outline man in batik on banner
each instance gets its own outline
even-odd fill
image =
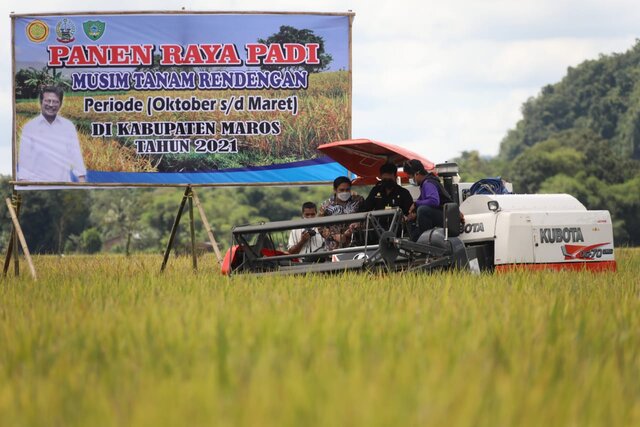
[[[46,86],[41,90],[40,99],[41,114],[24,125],[21,135],[17,168],[17,177],[18,181],[43,182],[86,182],[86,173],[76,129],[73,123],[57,114],[62,106],[64,94],[61,88],[54,86]]]

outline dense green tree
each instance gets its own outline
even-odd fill
[[[463,151],[462,154],[454,160],[458,165],[460,169],[460,175],[463,182],[474,182],[482,178],[500,176],[508,180],[511,179],[504,174],[508,173],[505,163],[498,157],[483,156],[476,150],[471,151]]]
[[[611,142],[611,148],[618,153],[640,160],[640,50],[640,40],[625,53],[602,56],[595,60],[588,60],[576,67],[569,67],[567,74],[559,83],[545,86],[537,97],[531,98],[525,102],[522,108],[523,117],[502,141],[500,156],[508,160],[513,159],[525,149],[550,138],[553,134],[570,129],[590,130],[603,139]]]
[[[150,191],[145,189],[121,189],[119,190],[110,190],[92,191],[91,196],[92,205],[90,217],[91,222],[105,240],[114,240],[120,242],[112,246],[115,250],[124,252],[128,256],[131,252],[132,244],[138,249],[145,249],[144,238],[148,231],[141,219],[144,212],[147,207]]]
[[[266,70],[287,68],[292,69],[303,69],[311,73],[317,73],[328,69],[329,65],[333,59],[331,55],[325,51],[324,40],[322,37],[315,35],[313,31],[308,29],[298,29],[294,27],[283,25],[280,28],[278,33],[274,33],[266,39],[258,39],[258,43],[269,44],[299,43],[303,44],[312,43],[318,43],[319,47],[318,52],[319,64],[311,64],[289,65],[284,66],[280,65],[262,65],[261,68]]]
[[[511,176],[518,193],[536,193],[540,189],[540,185],[548,178],[560,173],[571,176],[575,175],[579,170],[580,165],[584,162],[584,154],[573,148],[563,146],[558,140],[550,139],[550,140],[537,144],[516,157],[511,168],[512,172]]]
[[[80,250],[85,253],[89,254],[93,254],[99,252],[102,246],[102,236],[99,230],[92,227],[84,230],[80,236]]]

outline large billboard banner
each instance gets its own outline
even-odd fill
[[[14,121],[14,180],[24,185],[87,183],[93,185],[220,185],[268,183],[307,183],[329,181],[347,171],[315,150],[319,144],[351,138],[351,14],[241,13],[125,13],[46,15],[13,15]]]

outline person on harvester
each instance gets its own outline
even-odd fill
[[[443,226],[443,207],[445,203],[449,203],[454,200],[445,189],[437,176],[430,172],[426,171],[421,161],[413,159],[404,163],[403,168],[404,172],[408,175],[412,184],[420,187],[420,194],[409,210],[409,214],[404,218],[409,222],[414,224],[412,228],[411,237],[415,242],[423,232],[430,229]]]

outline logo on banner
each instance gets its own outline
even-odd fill
[[[44,41],[48,38],[49,32],[49,28],[47,24],[40,20],[34,20],[27,25],[26,30],[26,34],[28,38],[31,42],[40,43]]]
[[[83,30],[87,37],[93,41],[95,41],[102,37],[104,33],[106,24],[105,22],[97,21],[85,21],[83,24]]]
[[[610,244],[608,243],[601,243],[587,246],[581,245],[563,245],[561,249],[565,260],[591,260],[602,257],[602,255],[609,255],[613,253],[613,249],[602,249],[601,247]]]
[[[56,27],[57,41],[64,43],[69,43],[75,41],[75,37],[74,36],[76,31],[76,27],[74,23],[69,18],[65,18],[58,22]]]

